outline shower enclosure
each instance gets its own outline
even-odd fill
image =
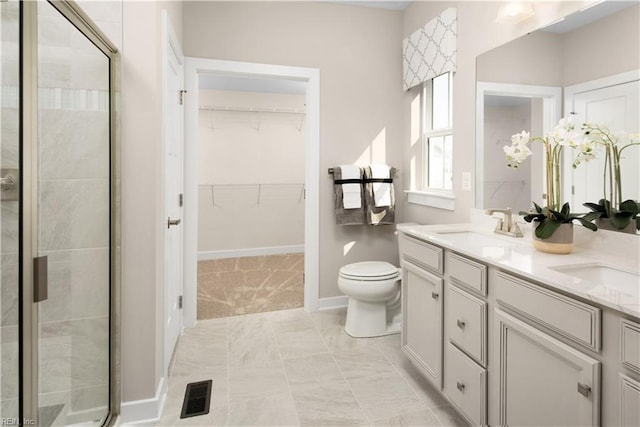
[[[118,194],[115,99],[117,80],[117,50],[74,3],[65,1],[23,1],[1,1],[1,54],[0,229],[0,345],[0,418],[4,424],[49,426],[54,425],[104,425],[112,423],[118,410],[117,342],[119,222],[116,208]]]

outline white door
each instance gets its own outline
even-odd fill
[[[183,58],[179,45],[165,13],[163,17],[166,40],[163,65],[165,78],[163,102],[164,116],[164,217],[166,221],[165,229],[165,270],[164,274],[165,284],[165,329],[164,366],[167,370],[179,336],[182,330],[183,251],[183,228],[182,224],[183,212],[183,93]]]
[[[640,81],[626,83],[577,93],[573,95],[572,104],[567,111],[572,111],[576,114],[578,123],[587,122],[593,122],[606,125],[613,131],[624,131],[629,134],[640,132],[640,111],[639,107],[640,89]],[[576,211],[580,211],[579,207],[586,201],[597,203],[604,195],[603,185],[604,159],[604,153],[600,152],[595,160],[582,164],[572,172],[574,191],[571,205]],[[621,162],[622,181],[623,185],[622,192],[622,199],[640,199],[640,147],[629,147],[623,152]]]

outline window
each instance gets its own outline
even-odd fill
[[[452,90],[451,73],[446,73],[424,82],[422,116],[423,126],[423,173],[422,184],[423,190],[435,190],[451,192],[452,188],[452,179],[453,147],[451,101]]]

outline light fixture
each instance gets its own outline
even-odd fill
[[[500,23],[505,23],[514,24],[522,21],[534,15],[533,6],[528,2],[509,2],[500,7],[495,22]]]

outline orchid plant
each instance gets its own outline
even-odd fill
[[[622,132],[616,134],[603,125],[592,123],[586,123],[582,124],[583,138],[581,147],[588,147],[589,151],[580,149],[573,164],[574,169],[583,161],[587,161],[593,158],[596,147],[604,148],[605,156],[603,187],[603,198],[597,203],[585,203],[584,206],[599,214],[600,218],[609,218],[613,226],[618,229],[624,229],[634,218],[636,222],[636,228],[640,229],[640,217],[638,217],[640,206],[637,201],[631,200],[623,201],[622,196],[621,153],[630,147],[635,146],[640,146],[640,134],[628,135]]]
[[[585,216],[578,214],[571,214],[568,203],[562,204],[561,195],[561,158],[564,147],[568,146],[580,150],[582,162],[591,159],[594,151],[594,142],[584,138],[584,133],[580,127],[576,126],[574,115],[562,119],[547,137],[531,137],[529,132],[523,131],[511,137],[511,145],[503,147],[509,167],[517,168],[533,153],[528,145],[538,142],[543,144],[545,155],[546,193],[546,207],[542,208],[534,203],[535,212],[521,212],[527,222],[535,220],[541,224],[536,229],[536,236],[541,239],[549,238],[561,223],[571,223],[575,220],[579,220],[584,226],[595,231],[597,227],[591,222],[596,217],[590,214]]]

